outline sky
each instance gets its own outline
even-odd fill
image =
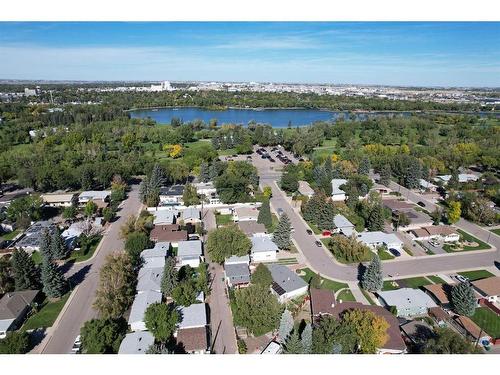
[[[235,81],[400,85],[409,86],[451,86],[500,87],[500,23],[437,23],[327,22],[278,23],[260,22],[160,22],[102,22],[71,23],[61,22],[0,22],[0,79],[82,80],[213,81]]]

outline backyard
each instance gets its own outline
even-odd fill
[[[223,226],[233,222],[231,214],[216,214],[215,217],[217,226]]]
[[[475,314],[471,318],[474,322],[495,339],[500,337],[500,317],[495,312],[490,309],[486,307],[480,307],[476,309]]]
[[[51,302],[48,298],[44,299],[38,312],[31,315],[25,323],[22,328],[24,331],[33,329],[51,327],[65,304],[71,292],[68,293],[56,301]]]

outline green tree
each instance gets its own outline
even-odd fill
[[[206,162],[202,162],[200,165],[200,170],[199,177],[200,181],[205,182],[205,183],[209,181],[210,181],[210,175],[209,164]]]
[[[172,336],[180,319],[180,315],[173,305],[169,305],[162,303],[155,303],[148,306],[144,316],[146,328],[151,332],[157,341],[164,343]]]
[[[166,260],[163,273],[161,285],[161,291],[165,297],[171,296],[173,291],[178,283],[178,273],[176,268],[176,262],[174,257],[168,257]]]
[[[183,201],[185,206],[189,206],[196,205],[200,204],[200,199],[197,194],[197,191],[195,186],[189,183],[188,183],[184,186],[183,197]]]
[[[62,214],[63,218],[67,220],[75,219],[78,212],[77,208],[74,206],[64,207]]]
[[[337,235],[329,239],[327,246],[329,250],[330,250],[337,259],[343,262],[350,263],[364,261],[369,260],[371,252],[369,248],[365,245],[357,241],[355,236],[350,237],[346,237],[341,235]]]
[[[45,259],[49,261],[56,259],[56,257],[54,253],[53,254],[52,239],[51,234],[48,229],[44,229],[42,233],[42,235],[39,248],[40,256],[41,254],[42,259]]]
[[[49,252],[53,255],[54,259],[58,259],[58,260],[66,258],[68,255],[68,250],[59,230],[55,229],[52,233],[50,240],[50,245],[51,251]]]
[[[291,313],[288,309],[285,309],[282,314],[280,321],[279,328],[278,333],[279,331],[279,340],[283,343],[286,341],[289,335],[292,331],[294,328],[294,321],[293,317]]]
[[[258,223],[263,224],[264,224],[267,230],[271,230],[272,226],[272,217],[270,209],[270,203],[268,198],[265,198],[262,203],[262,205],[260,208],[257,220]]]
[[[265,186],[263,189],[263,194],[266,198],[270,199],[272,196],[272,188],[269,186]]]
[[[0,294],[4,294],[13,291],[15,288],[15,283],[13,269],[9,260],[5,257],[0,257]]]
[[[371,167],[370,160],[369,158],[365,156],[361,160],[358,169],[358,173],[362,175],[368,175]]]
[[[172,297],[177,304],[183,306],[189,306],[196,302],[196,298],[199,293],[199,291],[196,286],[195,281],[191,279],[187,279],[178,283],[175,287],[172,292]]]
[[[252,284],[260,285],[268,289],[273,281],[271,273],[267,267],[262,263],[259,263],[254,271],[251,276],[251,280]]]
[[[52,298],[60,298],[67,292],[68,288],[68,283],[63,274],[54,262],[43,258],[41,269],[41,278],[43,286],[43,291],[47,297]]]
[[[279,323],[282,309],[280,304],[275,296],[271,294],[269,289],[259,285],[251,285],[250,287],[236,290],[234,294],[233,308],[234,324],[246,327],[254,336],[260,336],[276,329]]]
[[[133,301],[135,293],[135,285],[136,279],[130,259],[126,254],[121,254],[115,253],[107,256],[106,261],[100,271],[99,284],[93,306],[100,314],[102,318],[107,319],[109,318],[114,319],[121,317],[125,311],[129,308]]]
[[[294,173],[286,171],[281,177],[280,184],[280,185],[283,190],[287,192],[292,193],[297,191],[299,187],[299,185],[298,180],[299,182],[298,176]]]
[[[451,224],[457,223],[460,218],[461,214],[461,203],[457,201],[450,201],[448,204],[447,217],[448,222]]]
[[[383,230],[384,226],[384,216],[382,204],[378,203],[371,208],[370,213],[368,217],[367,224],[367,229],[370,231],[379,231]]]
[[[86,322],[84,324],[80,331],[82,344],[82,352],[86,354],[98,354],[117,353],[121,342],[123,339],[127,330],[127,322],[122,318],[117,319],[93,319]]]
[[[279,249],[284,250],[289,250],[291,246],[291,223],[286,213],[283,213],[280,218],[279,222],[273,234],[273,242],[277,245]]]
[[[38,196],[33,195],[29,195],[19,198],[13,199],[10,203],[7,209],[7,216],[9,220],[16,222],[19,226],[24,228],[29,226],[30,221],[37,221],[41,219],[42,215],[43,200]]]
[[[321,287],[322,279],[319,273],[315,273],[317,274],[314,274],[309,283],[311,288],[318,289],[322,288]]]
[[[24,354],[28,352],[30,343],[29,342],[29,336],[27,332],[23,331],[16,331],[12,332],[8,332],[5,338],[0,341],[0,354]]]
[[[438,328],[435,332],[435,337],[428,340],[423,349],[423,353],[430,354],[463,354],[480,353],[482,349],[477,349],[466,339],[463,336],[449,328]]]
[[[435,209],[430,215],[433,221],[433,225],[439,225],[440,221],[441,223],[442,214],[441,210],[437,209]]]
[[[389,186],[391,179],[391,169],[390,164],[384,164],[381,169],[380,172],[380,176],[379,183],[385,186]]]
[[[246,255],[249,253],[251,246],[251,242],[243,232],[239,228],[234,225],[229,225],[210,232],[206,244],[206,248],[212,260],[219,263],[223,262],[225,258],[233,255],[240,256]]]
[[[372,260],[368,266],[363,274],[362,278],[361,283],[362,288],[366,290],[371,292],[375,292],[381,290],[383,285],[382,265],[379,256],[376,254],[374,254]]]
[[[86,204],[84,208],[84,215],[89,218],[94,216],[96,213],[98,209],[97,204],[91,200],[89,200]]]
[[[149,247],[151,243],[147,234],[141,231],[136,231],[129,234],[126,239],[125,244],[125,250],[129,256],[132,262],[133,266],[139,265],[141,261],[140,254],[141,252]]]
[[[305,354],[308,354],[312,352],[312,339],[313,331],[312,326],[309,322],[304,328],[301,334],[301,341],[303,350]]]
[[[474,315],[476,307],[476,301],[475,294],[473,288],[471,284],[467,282],[462,282],[453,286],[451,293],[451,300],[454,309],[457,314],[471,317],[470,316]]]
[[[40,274],[38,269],[28,253],[21,249],[16,249],[13,253],[11,260],[13,270],[15,287],[16,290],[37,290],[40,286]]]
[[[299,337],[297,330],[294,330],[290,336],[286,339],[284,346],[284,354],[303,354],[305,353],[303,345]]]
[[[375,353],[377,349],[382,347],[387,341],[389,337],[387,333],[389,326],[388,322],[382,317],[377,315],[371,311],[355,309],[344,313],[342,317],[342,325],[352,326],[354,331],[356,332],[359,338],[360,348],[360,352],[366,354],[371,354]]]

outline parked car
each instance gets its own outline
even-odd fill
[[[281,216],[284,212],[282,208],[278,208],[277,210],[278,216]]]
[[[418,201],[417,204],[418,205],[421,207],[426,207],[425,203],[421,201]]]
[[[317,240],[319,241],[315,241],[316,246],[318,247],[322,247],[323,246],[321,241]]]
[[[312,235],[313,233],[313,231],[309,229],[306,230],[306,231],[308,235]]]
[[[401,254],[398,250],[393,248],[389,248],[389,251],[393,256],[397,257],[401,256]]]
[[[269,161],[273,163],[276,162],[274,161],[276,160],[271,157],[269,157]]]
[[[457,275],[456,274],[455,279],[460,282],[467,283],[469,282],[469,279],[466,277],[461,275]]]
[[[331,236],[332,233],[330,232],[332,231],[324,230],[322,233],[323,236]]]
[[[439,242],[436,240],[430,240],[428,241],[431,246],[435,247],[439,246]]]
[[[81,349],[82,342],[81,341],[81,337],[82,336],[78,335],[75,340],[73,345],[71,349],[71,353],[76,354],[80,353]]]

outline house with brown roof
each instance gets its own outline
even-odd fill
[[[166,225],[155,225],[150,234],[150,240],[157,242],[169,242],[174,247],[178,246],[179,241],[186,241],[188,238],[188,234],[186,230],[180,230],[180,226],[177,224],[170,224]]]
[[[492,276],[494,277],[489,277],[484,279],[473,281],[471,283],[473,287],[477,292],[480,296],[489,302],[494,303],[500,303],[500,277],[496,276]]]
[[[264,224],[258,223],[256,221],[252,221],[248,220],[249,221],[239,221],[237,224],[240,230],[244,232],[248,237],[252,237],[254,235],[262,235],[266,234],[266,229]]]
[[[372,305],[364,305],[358,302],[349,302],[335,303],[335,299],[332,292],[319,289],[311,289],[312,293],[310,294],[311,302],[311,309],[313,321],[317,322],[322,316],[329,315],[339,319],[347,311],[356,309],[366,311],[371,311],[375,314],[385,319],[390,326],[387,330],[388,338],[387,342],[382,347],[377,350],[377,354],[403,354],[407,352],[407,349],[399,328],[399,321],[392,313],[380,306]]]
[[[384,199],[382,202],[383,206],[391,210],[392,213],[407,212],[411,210],[415,207],[415,205],[411,203],[409,203],[403,200],[391,199]]]
[[[454,284],[431,284],[429,285],[423,286],[424,291],[440,306],[446,310],[451,310],[451,290]]]
[[[23,290],[25,291],[7,292],[0,300],[0,339],[5,338],[8,331],[14,330],[20,327],[28,313],[31,309],[31,305],[35,300],[39,294],[39,290]]]
[[[178,307],[181,318],[174,336],[179,347],[183,348],[186,353],[197,354],[201,354],[208,353],[210,348],[208,335],[209,335],[206,307],[205,303],[196,303],[186,307],[182,306]]]
[[[469,318],[465,316],[456,315],[453,320],[460,329],[464,331],[466,337],[472,341],[477,343],[477,340],[483,336],[487,336],[487,334],[475,323]]]

